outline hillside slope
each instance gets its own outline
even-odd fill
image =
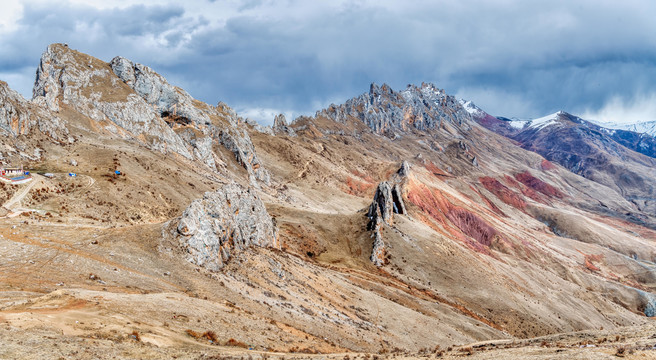
[[[38,175],[18,207],[12,202],[0,222],[0,342],[6,350],[37,342],[44,336],[77,343],[120,344],[116,357],[175,356],[202,358],[202,353],[257,351],[320,353],[410,351],[490,340],[515,339],[602,328],[608,331],[647,324],[656,311],[655,286],[656,236],[650,202],[637,203],[623,187],[580,176],[479,125],[454,97],[428,83],[398,91],[374,84],[367,93],[288,124],[279,117],[273,130],[254,125],[220,102],[216,107],[198,101],[147,67],[117,56],[108,63],[55,43],[42,56],[31,102],[4,86],[0,115],[3,163],[24,165],[35,173],[54,173],[53,178]],[[617,149],[614,154],[639,160],[647,170],[652,159]],[[596,151],[607,155],[613,148],[599,146]]]

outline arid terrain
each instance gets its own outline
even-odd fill
[[[290,122],[280,115],[270,128],[241,117],[225,104],[210,105],[200,102],[147,67],[117,56],[108,63],[56,43],[44,51],[37,73],[33,99],[27,100],[0,81],[0,160],[4,166],[23,166],[34,179],[23,185],[0,184],[0,359],[157,359],[284,358],[379,359],[386,358],[561,359],[656,358],[656,213],[653,206],[654,158],[602,137],[592,137],[594,146],[584,152],[559,144],[557,155],[541,151],[550,135],[520,136],[486,116],[473,116],[459,101],[430,83],[397,91],[373,84],[367,93]],[[592,158],[580,172],[564,161],[567,151]],[[629,170],[638,175],[630,179],[622,174]],[[586,145],[574,138],[568,146]]]

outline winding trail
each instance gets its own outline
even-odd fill
[[[21,202],[24,198],[35,185],[41,183],[42,179],[40,175],[34,174],[32,176],[33,180],[27,184],[24,188],[20,190],[16,193],[6,202],[2,206],[9,210],[13,212],[20,211],[19,209],[21,206]]]

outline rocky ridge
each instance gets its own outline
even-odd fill
[[[76,63],[65,67],[100,68],[106,76],[95,76],[64,103],[64,93],[53,98],[76,141],[63,145],[19,134],[33,145],[43,144],[46,156],[27,165],[32,169],[56,173],[52,177],[39,177],[33,189],[24,186],[23,208],[39,210],[26,217],[4,218],[0,227],[0,287],[5,297],[0,300],[0,320],[10,341],[36,350],[48,334],[57,334],[57,343],[104,341],[110,347],[130,345],[162,352],[187,346],[218,354],[226,350],[214,344],[252,346],[256,351],[305,352],[379,351],[399,355],[393,347],[409,351],[502,338],[510,339],[599,328],[616,331],[618,326],[649,322],[644,315],[654,316],[655,232],[617,215],[632,212],[645,216],[615,190],[572,173],[463,118],[462,125],[452,118],[437,119],[430,128],[394,118],[396,110],[442,105],[428,102],[395,103],[381,99],[371,113],[388,114],[386,131],[372,132],[362,118],[346,115],[338,122],[324,115],[289,125],[279,116],[273,130],[242,119],[223,103],[213,106],[200,103],[147,68],[121,58],[108,64],[63,48]],[[90,121],[75,110],[77,96],[93,94],[104,102],[119,102],[128,96],[152,109],[154,121],[172,130],[193,157],[179,156],[146,133],[133,134],[110,119]],[[271,188],[244,187],[259,169],[247,147],[255,148],[274,175]],[[45,95],[34,98],[51,115]],[[298,136],[285,136],[284,126],[294,129]],[[51,328],[51,333],[35,332],[35,327]],[[71,165],[80,177],[67,177]],[[38,315],[45,307],[54,317]],[[242,171],[250,164],[253,172]]]
[[[568,113],[561,111],[552,115],[538,119],[525,121],[507,121],[485,116],[475,116],[476,120],[485,127],[520,143],[523,148],[540,154],[548,160],[559,164],[573,172],[615,190],[639,209],[653,214],[656,213],[656,184],[654,180],[655,152],[656,141],[649,135],[633,133],[627,131],[607,129]]]
[[[252,186],[258,186],[257,180],[269,185],[271,175],[262,167],[242,120],[231,108],[221,102],[216,108],[194,99],[185,91],[168,83],[163,77],[146,66],[134,63],[122,57],[116,57],[108,64],[59,44],[52,44],[42,55],[33,91],[33,102],[58,113],[62,104],[68,106],[102,124],[111,133],[143,142],[150,147],[164,153],[176,153],[190,160],[198,160],[212,169],[220,170],[224,163],[220,155],[213,151],[212,146],[215,141],[233,153],[237,161],[247,170]]]
[[[116,57],[110,61],[111,68],[117,76],[140,96],[162,117],[174,128],[181,128],[189,125],[204,135],[198,137],[195,132],[186,132],[184,138],[194,149],[194,154],[209,166],[214,167],[218,159],[212,156],[211,144],[213,139],[221,144],[234,154],[237,161],[247,170],[250,178],[260,180],[266,184],[270,184],[270,176],[267,170],[262,167],[248,134],[242,125],[242,120],[233,110],[223,103],[219,103],[216,108],[195,100],[185,91],[168,83],[164,78],[147,66],[133,62],[122,57]],[[220,127],[213,118],[228,121]],[[251,183],[256,186],[254,179]]]
[[[457,100],[432,84],[423,83],[420,87],[410,85],[404,90],[396,92],[387,84],[380,86],[371,83],[369,92],[347,101],[342,105],[331,105],[326,109],[317,112],[316,116],[324,116],[339,122],[345,122],[349,116],[362,121],[376,133],[394,137],[396,133],[409,131],[413,129],[424,131],[440,128],[445,128],[455,132],[457,128],[464,131],[469,130],[471,117],[467,111]]]
[[[175,152],[189,159],[194,157],[184,142],[165,123],[152,108],[118,79],[107,64],[89,56],[84,55],[58,43],[48,46],[41,58],[33,90],[33,102],[43,106],[54,112],[60,112],[62,104],[68,106],[80,113],[104,125],[105,129],[114,134],[124,137],[141,138],[152,148],[165,152]]]

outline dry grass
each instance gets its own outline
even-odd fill
[[[235,338],[230,338],[227,342],[226,340],[225,346],[239,347],[242,348],[248,348],[248,345],[240,341],[233,339]]]

